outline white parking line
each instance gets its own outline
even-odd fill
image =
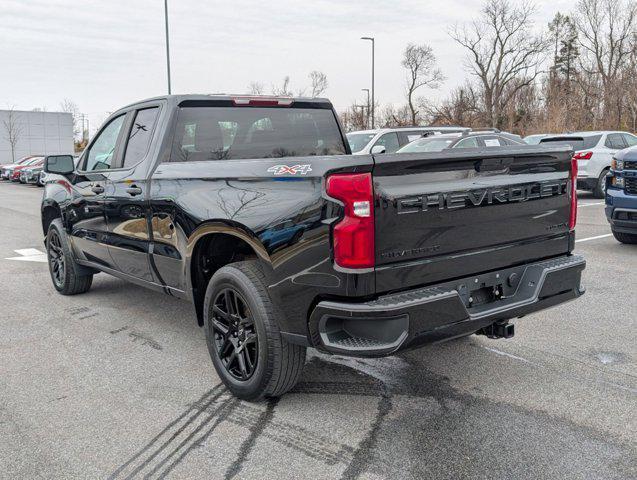
[[[526,359],[494,348],[488,347],[483,346],[484,349],[494,353],[501,356],[504,356],[520,361],[534,365],[538,365]]]
[[[604,202],[595,202],[591,203],[578,203],[578,207],[583,207],[599,205],[603,205],[606,203]]]
[[[612,234],[602,234],[604,235],[599,235],[597,236],[580,239],[576,240],[575,243],[589,241],[604,238],[612,236]]]
[[[22,261],[43,263],[47,263],[47,255],[39,250],[32,248],[23,249],[15,250],[19,257],[14,257],[6,258],[6,260]]]

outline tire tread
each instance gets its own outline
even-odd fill
[[[616,240],[622,243],[627,244],[637,244],[637,234],[633,234],[621,232],[618,232],[613,230],[612,233]]]
[[[60,241],[65,257],[65,283],[62,289],[56,288],[58,292],[64,295],[73,295],[85,293],[90,289],[93,279],[93,275],[89,274],[83,275],[78,273],[78,266],[73,256],[62,222],[60,218],[55,218],[50,225],[48,230],[55,229],[60,237]]]
[[[263,380],[254,395],[241,395],[244,400],[258,400],[271,397],[278,397],[292,389],[297,382],[302,372],[306,356],[306,347],[289,343],[281,335],[276,319],[283,315],[271,300],[267,290],[266,277],[257,261],[241,261],[223,267],[212,277],[207,293],[211,292],[211,287],[217,276],[222,275],[230,269],[239,271],[249,282],[254,290],[253,294],[257,296],[264,308],[264,327],[268,346],[266,368],[263,375]]]

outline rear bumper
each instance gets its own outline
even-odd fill
[[[581,273],[585,267],[585,261],[581,256],[569,255],[531,264],[473,276],[434,286],[383,296],[375,300],[363,303],[320,301],[311,314],[309,324],[312,342],[318,349],[334,353],[357,356],[385,356],[400,350],[443,341],[471,333],[496,322],[518,317],[577,298],[584,293],[581,283]],[[493,297],[485,297],[485,292],[495,292]]]

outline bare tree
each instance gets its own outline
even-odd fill
[[[629,58],[628,66],[625,70],[623,78],[621,83],[624,88],[625,99],[630,117],[629,127],[633,132],[637,131],[637,48],[634,48]]]
[[[459,87],[452,91],[449,98],[441,102],[441,104],[431,109],[430,112],[432,123],[436,125],[447,125],[473,127],[478,127],[485,124],[481,107],[481,103],[473,85],[468,83],[464,86]]]
[[[254,81],[249,84],[248,89],[248,93],[254,95],[263,95],[265,90],[264,86],[261,82]]]
[[[582,70],[590,75],[599,76],[603,89],[603,110],[604,120],[607,124],[614,115],[614,124],[618,129],[621,125],[621,96],[618,81],[629,61],[630,54],[635,47],[634,42],[635,25],[637,14],[637,4],[632,0],[580,0],[576,8],[575,21],[579,35],[579,42],[582,48],[581,65]]]
[[[73,133],[74,139],[78,137],[80,132],[79,123],[79,118],[80,114],[76,103],[66,97],[60,104],[61,111],[72,114],[73,129]],[[84,138],[84,132],[82,132],[82,138]]]
[[[548,42],[541,36],[537,36],[532,33],[532,16],[535,12],[535,7],[527,2],[514,7],[509,0],[487,0],[480,17],[469,25],[455,26],[450,33],[453,39],[468,50],[467,67],[471,73],[477,77],[481,85],[486,116],[492,126],[498,126],[503,122],[502,113],[519,90],[531,85],[541,73],[540,67],[546,55]]]
[[[313,98],[321,96],[327,89],[329,85],[328,83],[327,76],[322,72],[316,70],[309,73],[309,77],[311,81],[311,95]]]
[[[344,128],[348,132],[358,130],[363,130],[367,129],[367,117],[365,112],[366,108],[364,105],[360,105],[353,103],[350,107],[339,115]]]
[[[286,96],[290,97],[294,95],[290,87],[290,76],[285,76],[281,85],[280,86],[272,85],[272,94],[279,96]]]
[[[438,88],[444,77],[440,70],[435,68],[436,62],[435,56],[431,47],[427,45],[421,45],[409,44],[403,54],[402,66],[407,69],[407,81],[406,92],[407,100],[411,115],[411,122],[413,126],[417,124],[418,111],[415,99],[416,91],[422,87]]]
[[[386,128],[406,126],[413,125],[411,114],[411,110],[408,104],[397,107],[391,104],[384,107],[380,112],[378,124]]]
[[[3,124],[5,132],[4,138],[7,140],[11,148],[12,162],[15,162],[15,149],[23,133],[24,129],[23,125],[20,122],[19,114],[15,111],[15,107],[11,106],[7,110],[6,118],[3,120]]]

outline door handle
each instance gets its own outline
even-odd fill
[[[134,184],[126,189],[126,192],[132,196],[140,195],[142,193],[142,189]]]
[[[104,193],[105,190],[103,186],[96,184],[91,186],[91,191],[96,194],[100,194]]]

